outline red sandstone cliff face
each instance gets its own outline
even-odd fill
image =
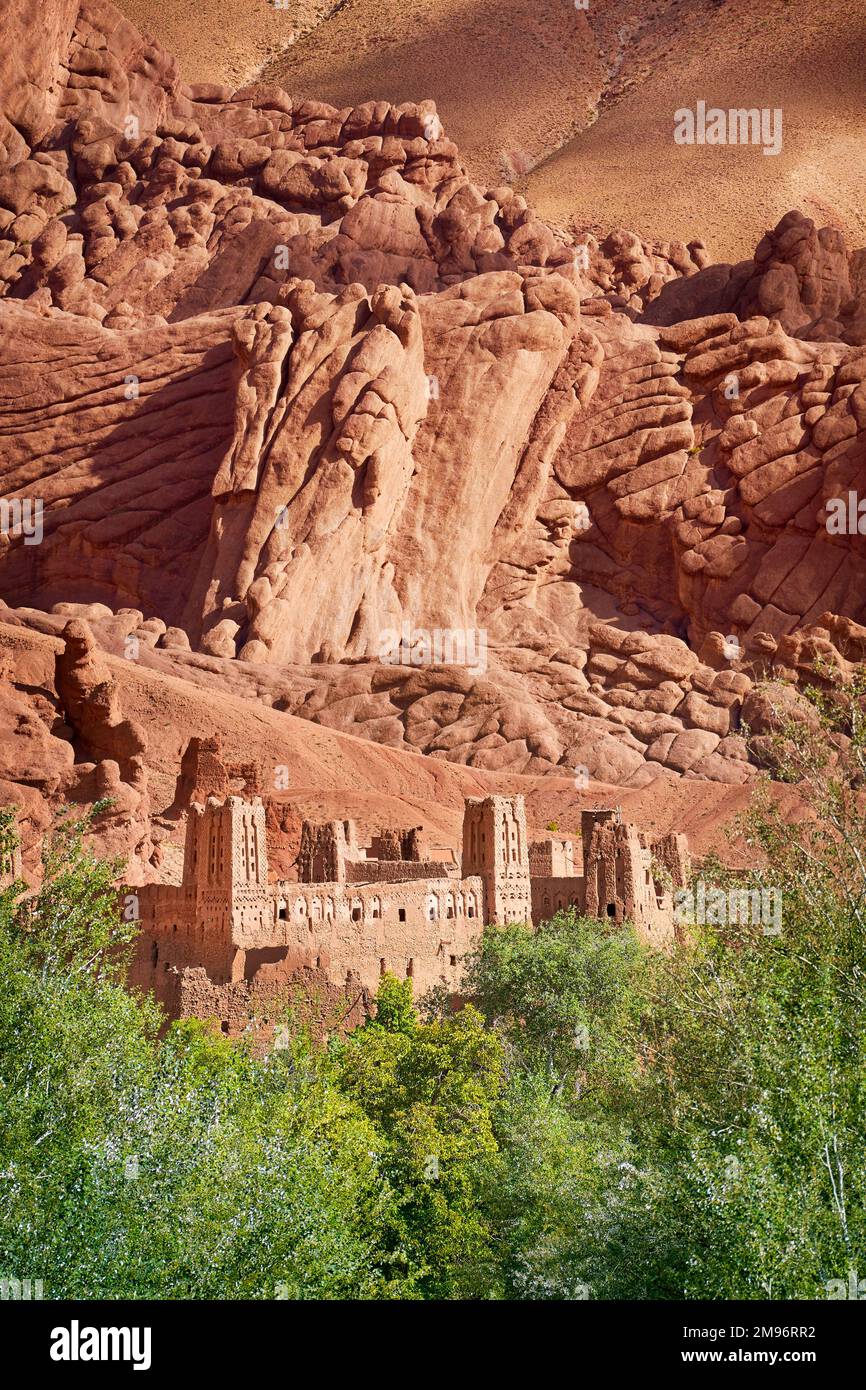
[[[864,653],[863,540],[826,529],[826,501],[864,488],[866,403],[866,255],[792,212],[741,266],[710,266],[701,242],[648,245],[624,230],[577,248],[539,220],[510,187],[484,191],[469,182],[431,104],[336,109],[269,87],[184,86],[171,59],[101,0],[52,4],[37,43],[22,6],[7,4],[0,25],[0,467],[3,497],[42,504],[42,538],[0,535],[0,587],[10,621],[54,633],[45,611],[93,617],[96,643],[169,677],[400,749],[490,772],[592,778],[637,789],[658,779],[748,785],[761,761],[760,742],[748,751],[741,723],[761,737],[759,682],[769,675],[797,682],[819,654],[837,670]],[[46,764],[88,769],[49,776],[50,791],[113,786],[139,827],[147,825],[149,789],[115,695],[105,693],[95,729],[59,687],[61,737]],[[403,631],[484,636],[484,661],[383,665],[389,633]],[[43,735],[22,710],[12,736],[32,751]],[[135,843],[145,864],[152,848],[143,829]]]

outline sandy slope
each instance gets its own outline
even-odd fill
[[[433,97],[473,176],[487,186],[501,182],[507,159],[519,178],[531,167],[526,186],[531,200],[546,219],[604,231],[620,225],[659,239],[703,237],[715,259],[740,259],[792,205],[845,230],[853,245],[866,243],[864,104],[866,89],[866,0],[833,0],[826,6],[808,6],[801,0],[652,0],[637,8],[628,0],[591,0],[589,13],[575,10],[572,0],[322,0],[288,0],[289,9],[276,11],[264,0],[201,0],[193,7],[176,0],[121,0],[121,9],[175,52],[188,79],[242,81],[260,69],[295,93],[348,105],[372,98],[399,100]],[[677,147],[672,138],[674,110],[700,100],[721,106],[782,107],[784,146],[779,157],[764,157],[756,147]]]
[[[289,769],[289,786],[277,798],[293,805],[301,815],[316,820],[355,818],[362,834],[374,833],[381,825],[401,827],[422,823],[435,842],[460,850],[465,796],[524,793],[529,825],[539,835],[554,821],[562,833],[579,835],[582,808],[620,805],[626,819],[655,834],[675,830],[687,834],[693,855],[700,857],[713,849],[729,862],[748,862],[732,834],[734,821],[749,807],[750,789],[682,779],[668,785],[629,789],[593,782],[577,791],[572,779],[492,773],[370,742],[214,689],[207,689],[140,664],[109,657],[114,672],[121,678],[124,713],[144,726],[149,736],[149,761],[155,812],[171,802],[182,751],[190,737],[220,732],[227,757],[258,761],[267,787],[270,769],[282,764]],[[775,788],[780,798],[793,806],[797,798],[792,788]]]
[[[269,70],[291,91],[343,105],[374,97],[397,101],[434,97],[448,135],[456,142],[473,176],[486,186],[502,182],[508,159],[516,169],[536,162],[563,143],[588,120],[605,75],[586,16],[564,0],[439,0],[350,0],[329,22],[276,61]]]
[[[312,819],[355,817],[364,833],[383,825],[404,826],[423,823],[438,843],[460,846],[463,798],[497,792],[525,794],[529,824],[540,832],[553,820],[563,833],[580,833],[580,809],[615,804],[641,828],[661,833],[675,828],[689,835],[698,856],[713,848],[729,858],[726,826],[749,805],[749,789],[683,779],[668,788],[625,789],[594,782],[578,792],[572,779],[487,772],[437,758],[380,745],[290,715],[224,691],[215,675],[211,687],[166,674],[160,653],[147,653],[140,663],[109,657],[113,672],[121,679],[124,714],[146,727],[149,744],[148,760],[155,812],[171,804],[182,751],[190,737],[220,732],[227,757],[258,761],[267,787],[270,769],[282,764],[289,769],[288,788],[278,796]],[[26,641],[46,641],[29,632]]]
[[[763,232],[796,205],[820,223],[840,226],[855,247],[866,243],[866,106],[866,0],[840,0],[815,8],[788,0],[727,0],[722,5],[669,4],[624,61],[624,69],[640,70],[642,45],[649,58],[649,71],[602,112],[597,123],[530,174],[527,195],[544,217],[558,222],[573,219],[604,229],[617,224],[660,238],[703,236],[715,259],[737,259],[748,255]],[[677,146],[673,140],[673,114],[679,107],[694,107],[698,99],[716,107],[782,108],[783,149],[776,157],[751,146]]]
[[[286,0],[286,8],[277,9],[272,0],[195,0],[194,5],[181,0],[120,0],[118,7],[140,30],[156,39],[177,58],[185,79],[190,82],[220,82],[236,87],[244,84],[299,37],[331,14],[340,0]]]
[[[258,762],[265,792],[292,809],[297,829],[303,816],[318,821],[354,817],[363,837],[383,826],[399,828],[424,824],[432,843],[460,851],[464,797],[494,793],[524,793],[531,834],[543,836],[552,821],[562,833],[579,836],[582,808],[621,805],[626,819],[656,834],[675,829],[687,833],[695,857],[716,849],[729,862],[742,862],[742,853],[727,840],[727,828],[748,805],[749,789],[683,779],[669,785],[627,790],[593,782],[579,792],[571,779],[493,773],[384,746],[301,719],[225,691],[217,674],[194,683],[169,673],[162,654],[145,652],[138,663],[107,655],[108,666],[119,681],[123,715],[144,729],[148,746],[146,758],[151,813],[168,829],[164,816],[173,805],[182,754],[190,738],[220,734],[226,759]],[[56,637],[0,622],[0,660],[12,664],[19,689],[31,694],[39,719],[51,721],[53,661],[62,644]],[[13,764],[0,782],[4,801],[24,807],[25,818],[44,832],[50,810],[22,771],[20,783]],[[165,844],[166,864],[179,869],[183,826],[177,823],[172,836],[175,845]],[[29,872],[35,869],[37,849],[35,836],[25,833]],[[269,792],[276,767],[286,768],[289,775],[279,791]],[[780,797],[795,800],[792,788],[777,788]],[[4,737],[14,737],[12,727],[4,724]]]

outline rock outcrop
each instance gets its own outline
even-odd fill
[[[143,734],[128,718],[97,647],[166,674],[386,745],[496,773],[568,775],[638,788],[656,779],[747,784],[770,756],[742,736],[764,681],[813,679],[816,660],[841,672],[866,649],[863,542],[857,529],[828,526],[829,506],[866,487],[866,254],[791,212],[741,266],[712,266],[701,242],[650,245],[624,230],[574,243],[539,220],[510,186],[481,191],[468,179],[431,103],[332,108],[263,84],[240,89],[182,83],[173,60],[101,0],[57,0],[39,44],[24,40],[24,8],[6,5],[0,61],[0,463],[4,503],[0,571],[7,620],[54,633],[48,613],[71,620],[55,683],[62,755],[44,752],[47,724],[10,695],[8,715],[46,786],[110,796],[130,817],[147,818]]]

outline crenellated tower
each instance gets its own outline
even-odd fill
[[[267,888],[268,865],[264,808],[260,796],[249,801],[237,796],[231,796],[222,801],[210,796],[205,806],[192,804],[187,822],[183,877],[184,886],[205,890],[226,892],[232,897],[238,890]]]
[[[484,889],[484,922],[502,924],[513,922],[531,923],[531,885],[524,797],[490,796],[466,799],[463,832],[463,876],[481,876]]]

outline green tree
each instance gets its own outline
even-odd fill
[[[797,784],[797,798],[765,782],[740,827],[758,866],[743,875],[711,870],[725,891],[744,887],[781,912],[694,927],[682,947],[653,967],[652,1000],[642,1026],[645,1040],[639,1087],[630,1108],[628,1180],[609,1185],[593,1221],[601,1237],[586,1277],[610,1297],[823,1298],[832,1282],[866,1267],[866,1179],[861,1158],[866,1142],[866,990],[866,823],[862,791],[866,769],[862,684],[843,686],[826,676],[811,693],[813,713],[779,714],[773,741],[773,762],[785,782]]]
[[[420,1296],[444,1298],[484,1296],[489,1280],[489,1233],[479,1198],[500,1166],[492,1117],[502,1084],[502,1048],[498,1038],[484,1027],[482,1016],[472,1007],[423,1024],[411,1007],[411,982],[384,976],[377,999],[377,1016],[332,1049],[340,1086],[374,1125],[383,1148],[382,1170],[399,1198],[397,1218],[391,1235],[390,1254],[397,1263],[421,1268]]]
[[[639,1045],[639,1025],[646,992],[647,956],[630,927],[611,931],[596,921],[579,918],[570,909],[539,925],[534,933],[521,924],[488,929],[465,964],[464,988],[506,1042],[510,1065],[546,1078],[557,1093],[604,1089],[607,1093],[629,1084],[634,1073]]]

